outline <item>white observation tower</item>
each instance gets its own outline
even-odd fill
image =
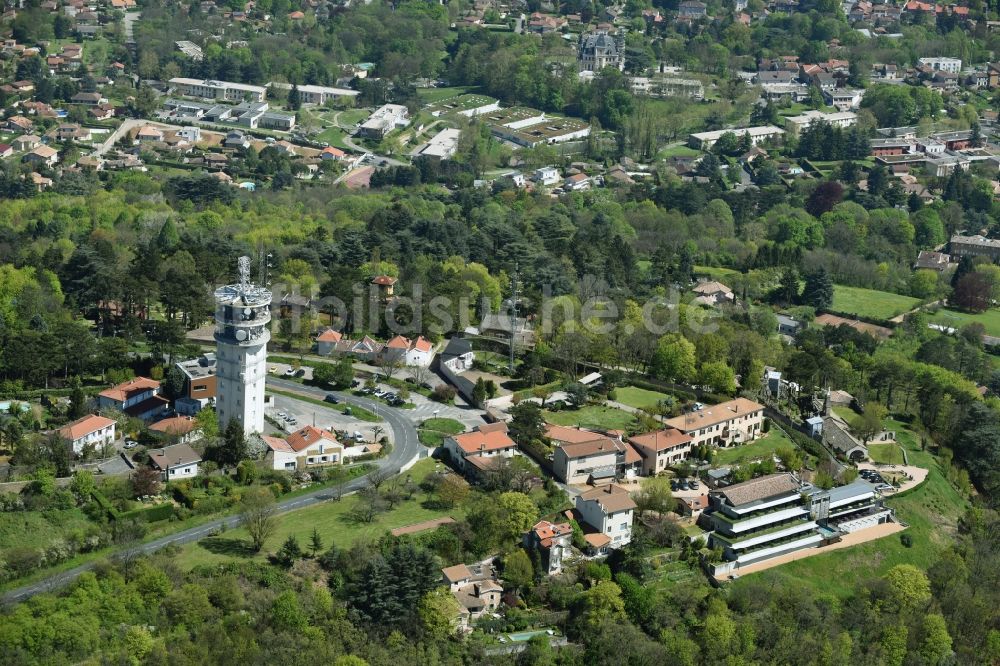
[[[264,432],[264,402],[267,354],[266,348],[270,337],[269,331],[271,292],[250,282],[251,260],[245,255],[238,259],[239,283],[221,287],[215,291],[216,309],[215,313],[216,327],[214,336],[217,344],[217,391],[216,406],[220,427],[224,429],[232,419],[240,422],[246,435]]]

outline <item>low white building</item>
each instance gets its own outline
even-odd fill
[[[962,66],[962,60],[957,58],[943,57],[923,57],[918,59],[919,64],[930,68],[936,71],[957,74],[961,72]]]
[[[266,87],[223,81],[207,80],[178,77],[169,80],[170,85],[174,87],[180,95],[205,99],[239,102],[246,100],[253,102],[264,102],[266,95]]]
[[[149,450],[150,463],[152,467],[160,471],[164,481],[171,481],[197,477],[199,472],[198,465],[201,461],[200,455],[187,444],[178,444],[171,446]]]
[[[405,366],[413,366],[428,367],[431,363],[433,356],[433,344],[421,336],[412,340],[401,335],[398,335],[387,341],[382,351],[383,358],[401,361]]]
[[[441,131],[437,134],[418,152],[417,156],[435,157],[439,159],[450,159],[457,151],[459,139],[462,131],[458,129],[450,128]]]
[[[339,88],[305,84],[300,84],[297,87],[302,104],[315,104],[320,105],[324,104],[328,101],[343,98],[353,98],[359,95],[358,91],[345,88]],[[292,85],[287,83],[270,82],[267,87],[281,92],[285,95],[292,90]]]
[[[614,549],[627,545],[631,541],[634,512],[636,504],[627,490],[614,484],[586,491],[576,497],[576,509],[586,524],[597,530],[598,534],[584,535],[592,548],[599,553],[606,553],[609,548]]]
[[[725,134],[732,133],[739,138],[745,135],[749,136],[752,146],[769,140],[781,138],[786,132],[782,129],[771,125],[730,129],[696,133],[689,135],[689,144],[693,147],[708,151]]]
[[[410,123],[407,106],[392,104],[387,104],[374,111],[365,122],[360,125],[359,130],[362,134],[375,139],[380,139],[390,132],[398,128],[405,127]]]
[[[560,182],[561,178],[559,170],[556,167],[549,166],[540,168],[535,171],[533,179],[538,183],[545,186],[554,185]]]
[[[71,445],[73,453],[79,455],[88,445],[97,448],[105,445],[109,445],[116,440],[116,422],[111,419],[97,415],[88,415],[64,426],[59,431],[60,437]]]
[[[825,122],[835,127],[846,128],[857,124],[857,114],[850,111],[842,111],[827,113],[815,110],[809,110],[799,115],[785,118],[785,128],[791,136],[800,136],[803,131],[815,122]]]

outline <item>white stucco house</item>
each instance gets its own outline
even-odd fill
[[[59,431],[60,437],[70,445],[74,454],[80,455],[86,447],[90,445],[96,448],[110,444],[116,440],[116,422],[111,419],[97,415],[88,415],[64,426]]]
[[[201,461],[200,455],[187,444],[179,444],[171,446],[149,450],[150,462],[151,466],[161,472],[162,477],[164,481],[173,481],[197,477],[199,472],[198,465]]]

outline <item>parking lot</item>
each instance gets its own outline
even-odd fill
[[[360,420],[332,409],[281,395],[274,395],[273,406],[267,410],[267,416],[282,425],[284,434],[294,432],[303,426],[310,425],[334,432],[346,432],[349,437],[355,439],[360,434],[360,441],[371,442],[387,436],[391,442],[392,436],[391,429],[381,422],[373,423]],[[268,424],[273,430],[274,422]]]
[[[304,365],[297,370],[287,363],[273,362],[268,362],[268,373],[273,376],[287,378],[297,378],[295,377],[312,380],[313,367]]]

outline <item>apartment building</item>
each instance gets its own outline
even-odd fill
[[[614,484],[586,491],[576,497],[576,510],[586,524],[597,532],[584,535],[594,552],[605,553],[610,549],[615,549],[626,545],[631,541],[634,512],[636,504],[626,489]]]
[[[691,447],[695,447],[700,445],[727,446],[749,442],[762,434],[764,417],[764,406],[746,398],[737,398],[727,402],[705,407],[665,421],[666,425],[692,437]]]
[[[667,468],[680,462],[690,457],[692,436],[674,428],[666,428],[660,430],[631,437],[627,440],[638,452],[642,458],[642,476],[652,476],[664,472]]]
[[[563,483],[601,485],[610,483],[619,478],[635,476],[641,462],[641,458],[637,451],[628,444],[615,437],[583,429],[548,424],[545,435],[556,445],[553,454],[553,474]]]
[[[723,549],[724,562],[714,566],[716,575],[802,549],[817,547],[838,540],[842,535],[892,520],[892,512],[881,505],[880,496],[874,485],[862,480],[826,491],[801,482],[792,473],[777,473],[709,492],[709,507],[705,513],[713,527],[709,547]]]
[[[170,85],[174,87],[180,95],[205,99],[233,102],[251,101],[260,103],[265,101],[266,95],[266,88],[261,86],[214,80],[177,77],[169,80]]]

